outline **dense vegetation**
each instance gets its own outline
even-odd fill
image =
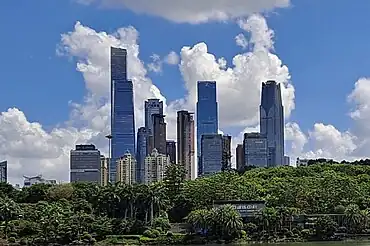
[[[10,242],[38,245],[49,243],[67,244],[74,243],[92,244],[101,241],[112,243],[121,240],[140,242],[144,244],[156,243],[163,244],[185,243],[195,240],[202,242],[209,240],[223,240],[227,241],[239,239],[259,241],[312,239],[319,240],[333,239],[336,233],[340,232],[353,234],[366,233],[370,216],[370,166],[335,164],[318,164],[305,167],[283,167],[268,169],[251,169],[242,174],[234,172],[225,172],[209,177],[183,182],[183,171],[174,165],[167,170],[167,181],[150,185],[130,185],[120,184],[103,187],[92,184],[80,183],[52,186],[39,184],[19,191],[7,184],[0,184],[0,215],[2,236]],[[212,208],[213,200],[265,200],[267,207],[251,221],[243,221],[238,213],[230,206]],[[189,223],[191,227],[188,235],[173,233],[170,223]],[[298,216],[311,214],[329,214],[324,216],[320,215],[303,218],[307,225],[297,223]]]

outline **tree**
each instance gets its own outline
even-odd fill
[[[8,230],[9,222],[12,220],[18,219],[20,214],[20,209],[18,205],[13,200],[6,197],[7,198],[4,198],[0,199],[0,215],[1,221],[4,221],[5,223],[4,232],[6,238],[8,234]]]

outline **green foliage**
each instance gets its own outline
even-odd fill
[[[191,224],[194,234],[199,233],[210,238],[200,236],[199,241],[213,239],[230,240],[245,236],[262,241],[272,241],[279,237],[293,238],[300,237],[308,239],[314,237],[322,239],[330,239],[335,231],[342,231],[350,233],[363,233],[369,229],[370,207],[370,168],[367,161],[358,161],[360,165],[325,163],[317,159],[319,164],[296,168],[282,167],[263,169],[250,167],[238,172],[224,172],[190,181],[184,181],[184,169],[178,165],[172,165],[167,169],[165,181],[149,185],[140,184],[128,185],[119,183],[102,187],[92,183],[77,183],[52,186],[40,184],[17,191],[9,184],[0,183],[0,218],[2,235],[9,238],[26,239],[36,245],[46,243],[67,245],[73,242],[88,243],[105,240],[111,235],[145,235],[144,240],[162,240],[167,243],[184,240],[184,237],[171,232],[170,222],[182,223],[186,221]],[[268,206],[249,223],[243,225],[239,213],[230,206],[213,208],[213,200],[264,200]],[[319,217],[311,223],[313,229],[298,228],[293,221],[296,215],[315,214],[338,214],[338,226],[331,217]]]

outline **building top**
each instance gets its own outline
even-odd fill
[[[176,141],[174,140],[166,140],[167,143],[176,143]]]
[[[95,146],[96,145],[90,144],[88,145],[76,145],[76,150],[81,151],[86,151],[97,150]]]
[[[261,138],[265,138],[265,136],[264,136],[260,133],[256,132],[252,132],[250,133],[245,133],[244,135],[244,139],[250,139]]]

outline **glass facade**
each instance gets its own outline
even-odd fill
[[[171,157],[170,158],[170,162],[174,164],[176,163],[176,142],[172,140],[168,140],[167,142],[166,140],[166,152],[167,156]]]
[[[0,182],[4,182],[7,183],[7,161],[4,161],[0,162]]]
[[[163,102],[162,102],[158,99],[148,99],[145,103],[145,126],[148,131],[151,134],[153,134],[153,117],[151,117],[155,114],[163,115]]]
[[[94,145],[76,145],[76,150],[71,150],[70,157],[70,182],[91,182],[100,183],[101,179],[101,175],[100,171],[101,165],[101,156],[100,151],[96,149]]]
[[[244,134],[244,155],[245,159],[244,162],[246,166],[265,167],[269,166],[268,165],[268,156],[267,139],[259,133],[248,133]]]
[[[132,154],[135,154],[135,128],[133,84],[131,80],[127,80],[127,52],[125,49],[113,48],[112,46],[111,51],[111,118],[111,131],[112,139],[111,143],[112,159],[109,170],[110,182],[114,183],[116,175],[116,160],[125,154],[127,151]]]
[[[202,168],[204,166],[201,162],[202,158],[201,143],[201,139],[203,134],[218,134],[218,106],[216,92],[216,81],[198,81],[197,88],[198,95],[197,108],[197,144],[198,166],[198,176],[202,175],[204,171]]]
[[[194,137],[194,122],[193,113],[186,111],[177,111],[177,152],[178,164],[183,166],[185,169],[185,179],[190,180],[194,178],[195,151],[194,144],[195,144]]]
[[[281,94],[281,89],[280,84],[278,84],[274,81],[267,81],[266,83],[262,83],[262,92],[260,110],[260,131],[262,135],[266,136],[267,140],[268,154],[268,167],[271,167],[284,165],[284,115]]]
[[[203,134],[201,138],[201,151],[202,153],[201,158],[201,162],[203,166],[202,169],[203,171],[202,176],[205,176],[213,174],[221,171],[222,169],[223,151],[223,136],[219,134]]]
[[[145,159],[148,155],[147,150],[148,132],[145,127],[142,127],[138,129],[137,138],[137,154],[136,158],[137,162],[136,180],[139,184],[144,182],[144,171]]]

